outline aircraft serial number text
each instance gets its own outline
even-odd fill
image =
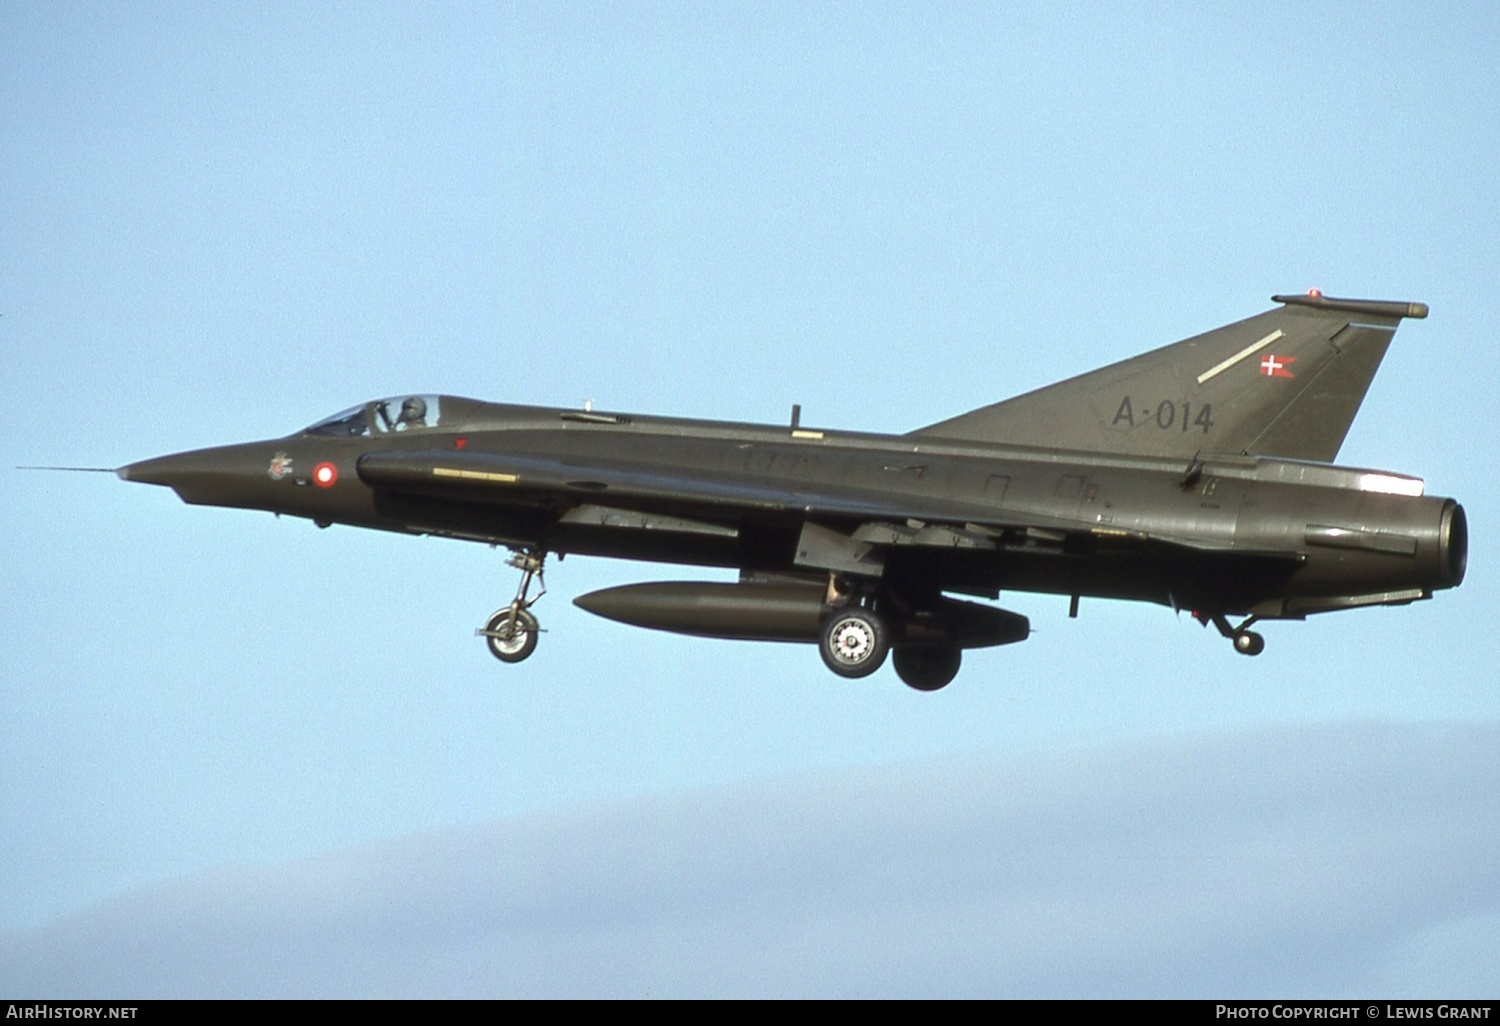
[[[1117,427],[1123,425],[1129,428],[1154,425],[1160,430],[1171,430],[1175,428],[1184,433],[1194,430],[1200,430],[1207,435],[1213,427],[1211,403],[1194,404],[1188,401],[1177,402],[1162,400],[1153,407],[1147,402],[1134,403],[1128,395],[1121,400],[1110,426]]]

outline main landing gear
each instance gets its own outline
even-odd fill
[[[876,672],[883,664],[888,654],[892,656],[896,672],[904,683],[918,691],[936,691],[955,679],[961,664],[961,651],[958,646],[942,644],[904,645],[892,649],[891,631],[885,620],[874,607],[870,596],[864,596],[861,604],[852,604],[836,609],[824,621],[819,638],[819,652],[826,666],[836,674],[849,679],[863,678]]]
[[[824,621],[819,641],[820,655],[829,669],[841,676],[853,679],[865,677],[877,671],[883,663],[890,649],[889,630],[883,619],[872,609],[859,606],[849,606],[836,611]]]
[[[896,648],[893,654],[893,663],[898,675],[905,684],[918,691],[936,691],[950,683],[956,677],[961,665],[963,651],[955,645],[916,645]]]
[[[1234,650],[1242,655],[1256,656],[1262,653],[1265,647],[1264,638],[1258,633],[1247,629],[1259,619],[1252,615],[1236,627],[1231,627],[1223,614],[1213,614],[1206,617],[1200,614],[1195,614],[1205,624],[1212,623],[1222,636],[1231,640]]]
[[[509,565],[521,571],[522,577],[516,596],[509,605],[498,610],[491,616],[484,627],[476,630],[476,635],[485,637],[491,653],[498,660],[508,663],[518,663],[529,657],[537,646],[540,630],[538,620],[529,610],[546,592],[543,569],[546,552],[529,548],[514,552],[508,561]],[[535,596],[527,598],[533,579],[540,585],[540,590]]]

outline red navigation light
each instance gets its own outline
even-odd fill
[[[1317,298],[1322,296],[1321,288],[1313,287],[1308,289],[1308,295],[1311,297]]]

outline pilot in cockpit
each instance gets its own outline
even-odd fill
[[[377,404],[376,413],[381,429],[387,431],[401,431],[427,427],[428,404],[421,396],[410,396],[400,401],[399,413],[392,419],[391,413],[395,410],[397,401],[393,399]]]
[[[427,405],[422,397],[412,396],[403,400],[400,412],[393,429],[399,431],[411,428],[419,428],[426,427]]]

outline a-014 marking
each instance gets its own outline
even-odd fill
[[[1153,424],[1161,430],[1170,430],[1176,425],[1183,434],[1194,428],[1200,429],[1205,435],[1214,427],[1211,403],[1194,404],[1189,401],[1176,402],[1164,399],[1152,408],[1150,402],[1142,402],[1139,415],[1131,398],[1127,395],[1122,398],[1111,423],[1111,427],[1118,427],[1122,422],[1131,428]]]

